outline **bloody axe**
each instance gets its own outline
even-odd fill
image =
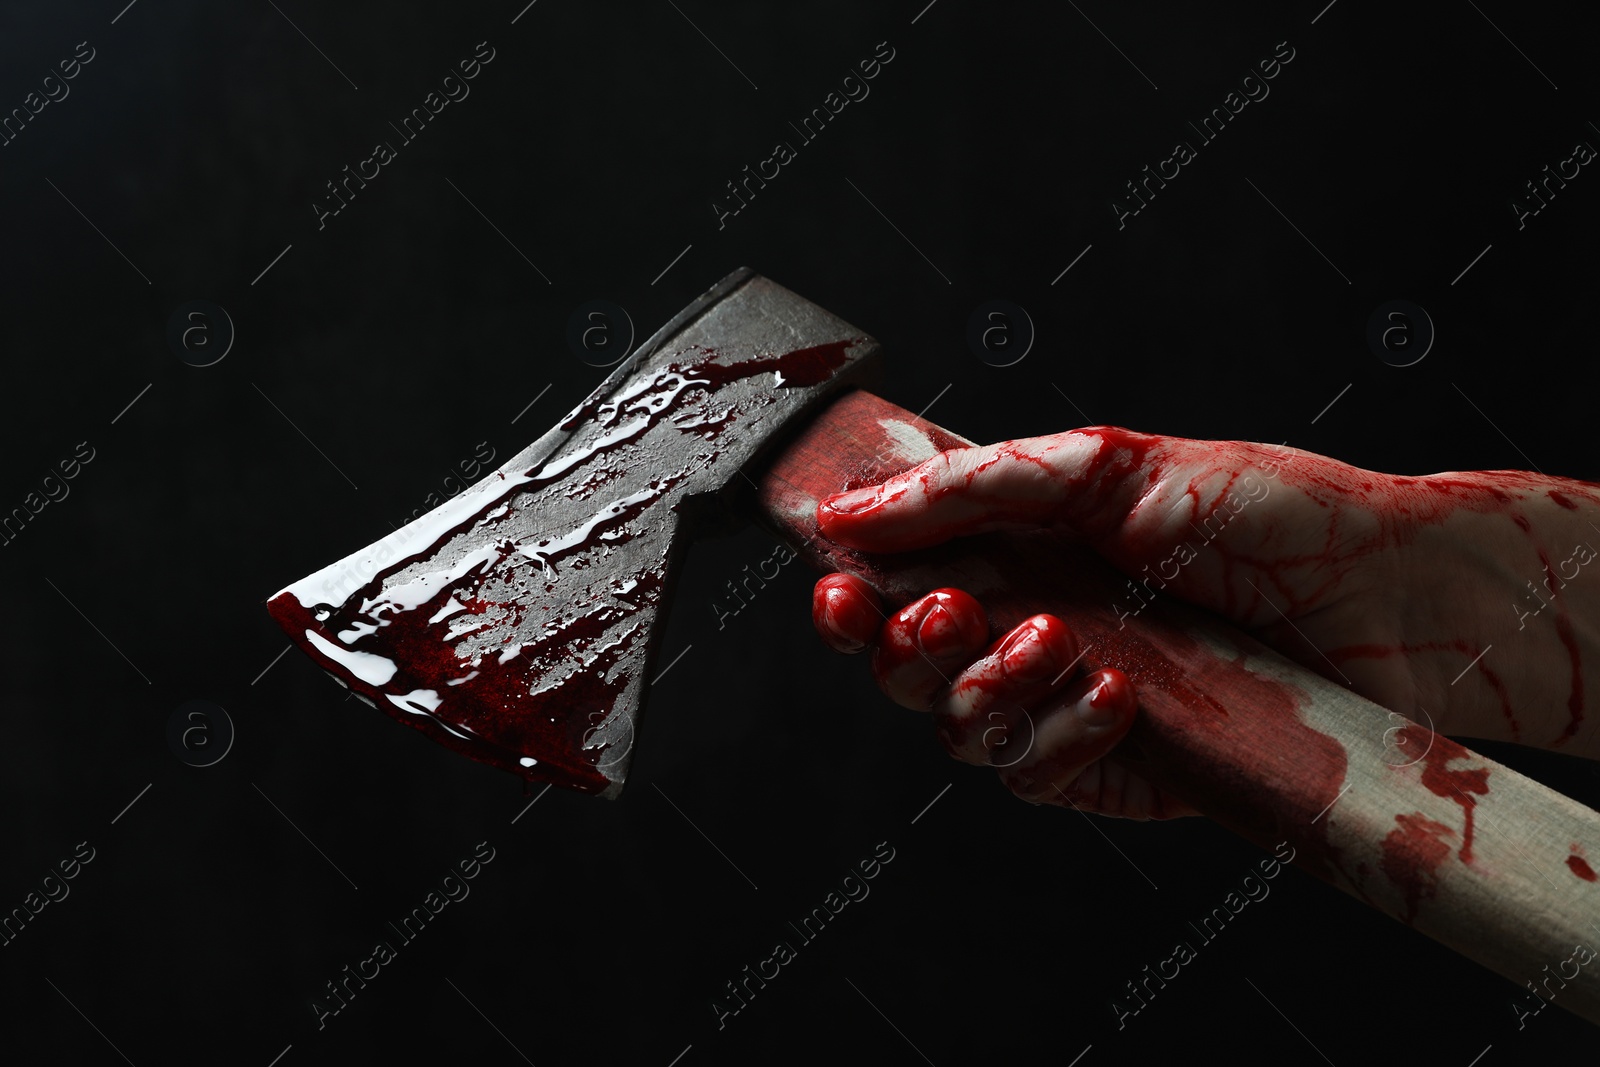
[[[1600,944],[1600,886],[1581,856],[1600,855],[1600,814],[1418,725],[1408,723],[1282,656],[1215,617],[1168,601],[1123,620],[1114,611],[1126,579],[1088,551],[1044,530],[983,535],[893,557],[856,554],[822,538],[815,519],[818,499],[898,472],[967,441],[857,388],[879,345],[860,331],[767,279],[743,269],[722,280],[671,320],[551,430],[474,486],[390,535],[274,594],[268,608],[293,641],[359,698],[458,752],[525,777],[614,799],[625,782],[676,566],[695,522],[730,510],[749,511],[821,569],[858,574],[898,607],[938,586],[962,587],[983,603],[1000,632],[1041,611],[1061,616],[1081,639],[1083,668],[1118,667],[1133,680],[1142,710],[1131,733],[1143,775],[1264,849],[1288,840],[1301,867],[1541,996],[1600,1023],[1600,964],[1584,968],[1574,947]]]

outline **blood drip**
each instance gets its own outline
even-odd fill
[[[1415,745],[1426,752],[1423,757],[1422,784],[1437,796],[1452,800],[1463,808],[1464,823],[1459,858],[1465,864],[1471,864],[1476,796],[1488,795],[1489,768],[1483,766],[1452,771],[1447,765],[1453,761],[1474,758],[1472,753],[1445,737],[1435,734],[1416,724],[1408,724],[1398,730],[1399,743],[1403,746]]]

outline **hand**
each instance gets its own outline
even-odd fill
[[[1086,543],[1153,593],[1174,595],[1223,615],[1290,658],[1374,701],[1441,732],[1542,745],[1592,757],[1600,753],[1600,732],[1585,711],[1586,668],[1600,657],[1600,568],[1585,570],[1600,542],[1600,486],[1512,470],[1405,477],[1361,470],[1325,457],[1263,444],[1195,441],[1103,427],[947,452],[885,482],[829,497],[817,509],[822,532],[842,544],[878,553],[912,549],[974,532],[1039,524]],[[1009,786],[1033,800],[1041,794],[1022,772],[1045,767],[1067,800],[1113,814],[1158,818],[1186,811],[1129,773],[1093,760],[1111,749],[1128,725],[1120,720],[1099,732],[1045,727],[1074,696],[1067,677],[1021,685],[996,669],[979,608],[948,599],[940,602],[953,622],[936,622],[919,647],[913,621],[872,622],[870,589],[831,577],[818,584],[813,613],[824,639],[838,649],[874,647],[874,670],[887,695],[903,705],[931,710],[953,755],[989,763],[971,708],[976,684],[990,701],[1024,706],[1036,720],[1042,752],[1001,771]],[[955,634],[941,656],[921,656],[928,637],[947,630]],[[1045,618],[1064,633],[1045,644],[1058,653],[1072,637],[1058,619]],[[1127,683],[1096,673],[1110,694]],[[934,605],[923,600],[906,608],[921,610],[922,627]],[[905,666],[907,648],[923,663]],[[990,731],[990,742],[1013,733]]]
[[[1032,803],[1069,804],[1108,815],[1138,819],[1166,819],[1198,812],[1117,763],[1101,759],[1128,733],[1138,708],[1133,686],[1121,671],[1109,668],[1076,675],[1080,648],[1066,624],[1052,615],[1034,615],[991,644],[987,617],[975,598],[957,589],[940,588],[886,618],[876,591],[854,575],[830,574],[816,583],[812,620],[826,644],[847,654],[872,648],[872,668],[882,690],[903,707],[932,712],[937,735],[951,755],[968,763],[995,766],[1007,788]]]

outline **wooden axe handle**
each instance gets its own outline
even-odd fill
[[[1527,1008],[1538,1008],[1528,989],[1600,1024],[1600,965],[1580,953],[1600,944],[1600,888],[1583,856],[1600,857],[1600,813],[1386,710],[1280,655],[1218,618],[1163,597],[1133,617],[1119,620],[1114,606],[1127,598],[1126,579],[1093,554],[1046,531],[982,535],[915,552],[869,558],[821,538],[815,515],[817,500],[844,489],[876,483],[943,450],[972,444],[864,391],[840,397],[777,455],[759,483],[758,502],[763,521],[821,570],[851,572],[867,580],[897,607],[939,586],[963,588],[985,605],[998,634],[1040,611],[1058,615],[1074,629],[1084,650],[1081,668],[1118,667],[1134,682],[1142,710],[1129,736],[1143,753],[1138,772],[1267,850],[1288,841],[1297,863],[1317,876],[1513,981]]]

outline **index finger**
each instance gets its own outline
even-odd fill
[[[1128,476],[1143,469],[1143,458],[1153,438],[1109,426],[977,447],[948,450],[881,483],[833,495],[819,502],[816,515],[823,534],[842,545],[869,551],[892,552],[924,547],[955,537],[1022,523],[1063,521],[1084,531],[1120,521],[1136,499],[1138,479]]]

